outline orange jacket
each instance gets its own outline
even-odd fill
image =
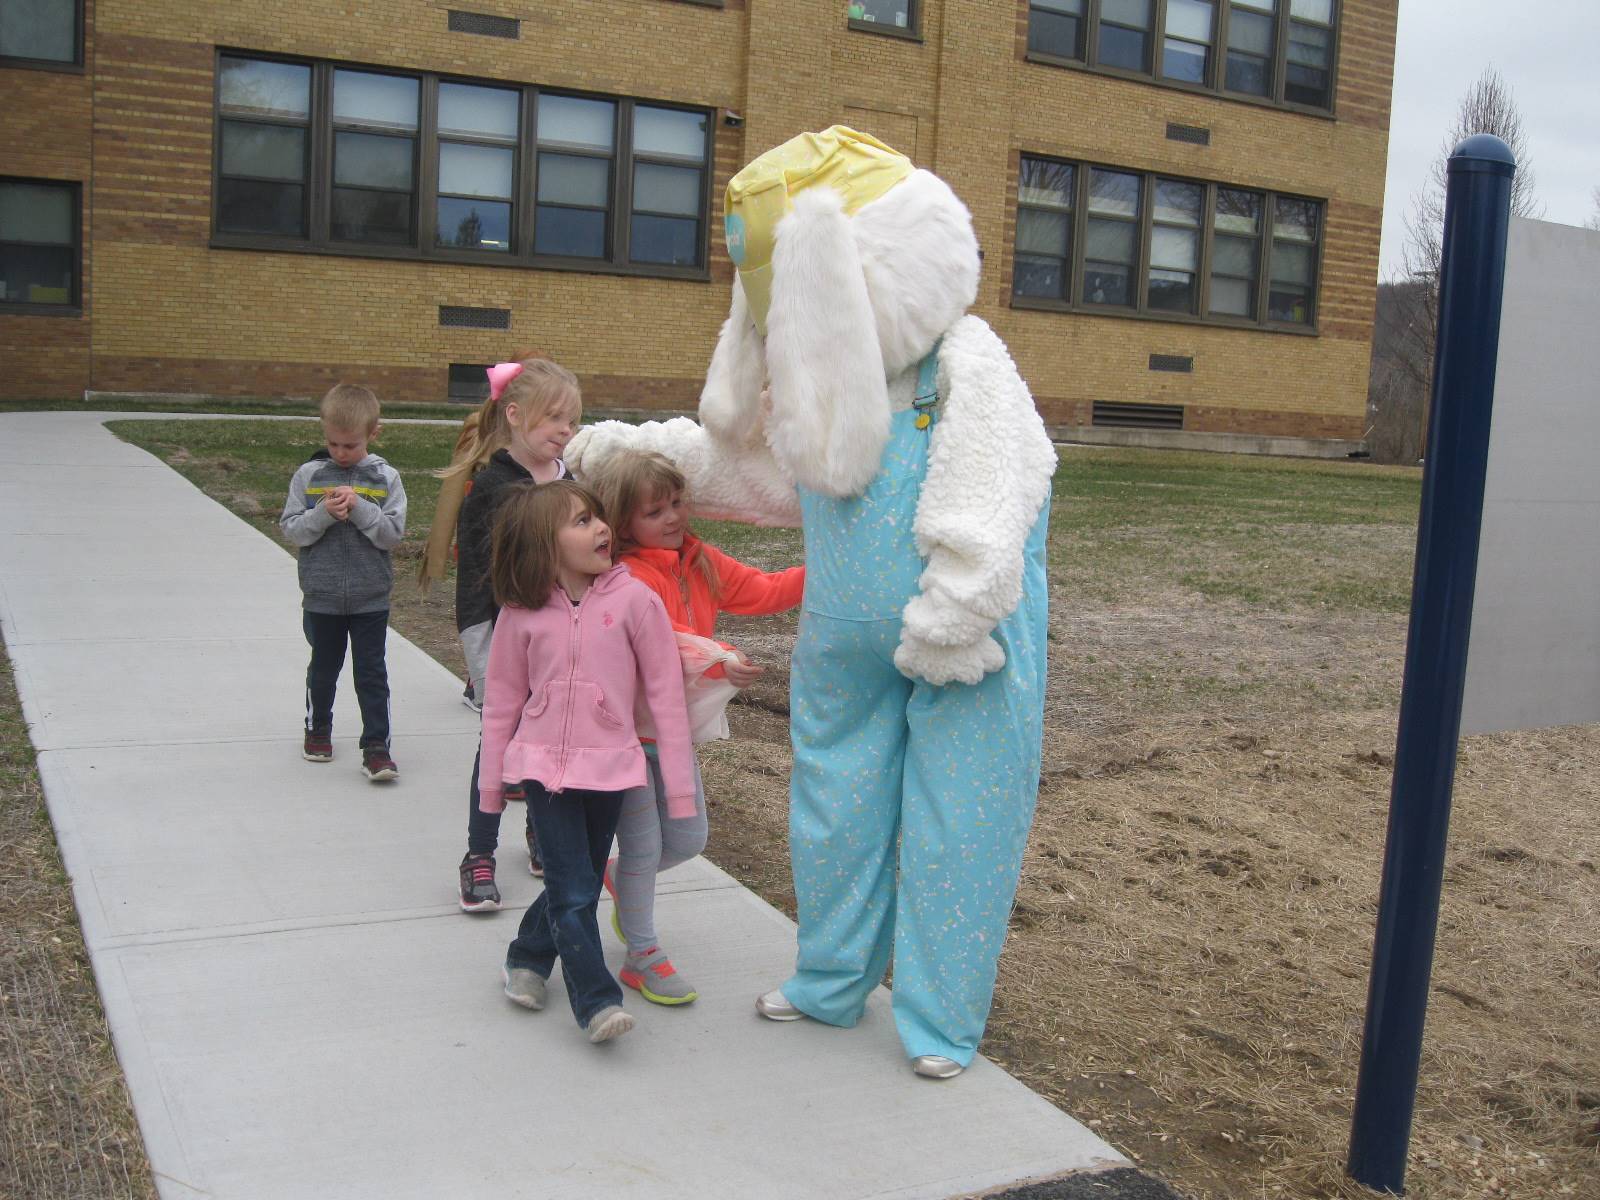
[[[763,615],[791,609],[801,602],[805,573],[803,565],[775,572],[764,572],[742,563],[686,532],[681,550],[639,547],[626,551],[619,559],[637,579],[649,586],[664,601],[673,629],[712,638],[718,611],[742,615]],[[720,586],[719,596],[712,598],[710,585],[697,561],[702,555],[712,563]],[[720,677],[720,664],[710,674]]]

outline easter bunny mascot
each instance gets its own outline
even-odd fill
[[[892,960],[894,1022],[917,1074],[941,1079],[959,1074],[972,1059],[985,1025],[1038,787],[1046,663],[1045,539],[1055,451],[1005,345],[968,307],[975,298],[981,260],[969,213],[944,182],[869,136],[838,126],[795,138],[755,160],[729,183],[726,208],[729,250],[739,271],[699,405],[700,424],[683,418],[635,427],[605,421],[579,434],[566,458],[583,477],[623,446],[663,451],[686,473],[697,512],[768,524],[802,524],[808,575],[791,672],[793,763],[790,836],[799,925],[795,975],[756,1002],[764,1017],[854,1026]]]

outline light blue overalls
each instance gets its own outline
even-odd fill
[[[969,1064],[983,1032],[1037,794],[1046,675],[1047,595],[1045,559],[1049,504],[1046,500],[1026,544],[1021,603],[993,632],[1006,655],[1005,667],[974,685],[935,686],[903,677],[893,663],[906,603],[918,593],[923,563],[911,532],[927,465],[932,416],[935,405],[936,348],[921,365],[916,406],[894,415],[879,474],[862,496],[838,500],[801,489],[807,577],[791,677],[794,760],[790,822],[791,856],[799,913],[797,969],[780,990],[800,1011],[832,1025],[853,1026],[893,957],[893,1013],[907,1056],[938,1055]]]

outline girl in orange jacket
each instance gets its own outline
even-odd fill
[[[618,541],[619,561],[662,599],[675,631],[712,639],[718,611],[744,615],[772,614],[798,606],[804,588],[804,567],[767,573],[742,563],[697,538],[689,529],[684,477],[666,457],[653,453],[625,452],[608,461],[601,477],[593,480]],[[696,768],[696,813],[691,817],[668,817],[658,761],[647,744],[650,778],[646,785],[625,792],[617,831],[618,854],[607,866],[604,882],[614,901],[613,927],[628,945],[620,980],[656,1004],[689,1004],[699,996],[661,948],[654,929],[655,876],[698,855],[706,845],[707,823],[703,788]],[[737,661],[716,664],[707,673],[742,689],[754,681],[764,670],[736,651]]]

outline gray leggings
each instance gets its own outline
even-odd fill
[[[641,954],[657,945],[654,923],[655,886],[658,873],[686,862],[704,850],[708,829],[704,794],[697,763],[695,767],[696,807],[695,816],[673,819],[667,817],[659,762],[653,754],[647,756],[650,783],[624,792],[617,831],[618,855],[613,881],[616,888],[619,920],[631,954]]]

